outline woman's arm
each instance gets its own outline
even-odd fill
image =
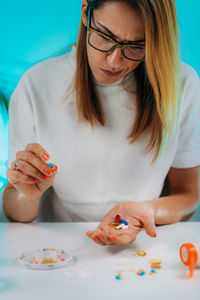
[[[155,224],[168,224],[177,222],[183,220],[187,220],[192,214],[197,206],[199,201],[198,182],[198,174],[199,170],[198,166],[193,168],[181,169],[175,168],[171,168],[168,174],[168,185],[169,195],[164,197],[149,201],[147,202],[152,204],[155,212]]]
[[[44,192],[53,184],[55,177],[57,173],[57,166],[53,165],[49,166],[47,162],[49,155],[43,147],[39,144],[33,143],[35,144],[28,144],[24,150],[16,152],[16,160],[12,161],[10,169],[7,171],[7,175],[9,182],[4,192],[3,197],[3,206],[5,214],[10,221],[27,222],[31,222],[38,216],[40,199]]]

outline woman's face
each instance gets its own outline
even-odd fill
[[[131,7],[126,4],[121,2],[112,2],[104,4],[102,7],[92,11],[91,26],[100,31],[110,36],[113,36],[117,41],[122,42],[144,40],[145,38],[145,33],[143,20],[141,15],[138,10],[129,8]],[[87,39],[87,52],[89,65],[93,74],[93,75],[98,82],[109,85],[116,82],[132,71],[137,68],[140,62],[136,61],[132,61],[124,57],[120,48],[117,48],[111,52],[105,53],[97,50],[90,46]],[[84,25],[88,25],[84,21],[84,16],[83,19]]]

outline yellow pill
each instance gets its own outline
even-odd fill
[[[140,256],[146,256],[146,252],[142,250],[136,250],[135,255]]]
[[[161,264],[163,262],[161,260],[157,259],[150,259],[149,262],[149,264],[155,263],[156,264]]]

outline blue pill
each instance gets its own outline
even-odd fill
[[[122,219],[120,219],[120,223],[122,223],[126,225],[128,225],[128,222],[126,220]]]
[[[145,275],[145,272],[143,270],[140,274],[141,276]]]
[[[156,273],[156,270],[152,269],[151,270],[150,272],[152,273]]]
[[[121,279],[119,275],[117,275],[116,274],[115,279],[120,280]]]
[[[50,168],[53,168],[53,165],[54,164],[50,163],[48,164]]]

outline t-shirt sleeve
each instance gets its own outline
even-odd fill
[[[33,111],[31,103],[31,97],[29,81],[26,73],[22,77],[17,86],[11,97],[9,105],[9,152],[8,167],[10,167],[12,161],[16,159],[16,153],[25,149],[26,145],[30,143],[34,143],[36,139],[35,138],[35,131],[34,124]]]
[[[200,165],[200,81],[198,76],[194,70],[191,67],[187,66],[187,76],[184,76],[182,83],[182,110],[180,124],[178,143],[176,154],[173,162],[172,167],[179,168],[188,168],[195,167]]]

